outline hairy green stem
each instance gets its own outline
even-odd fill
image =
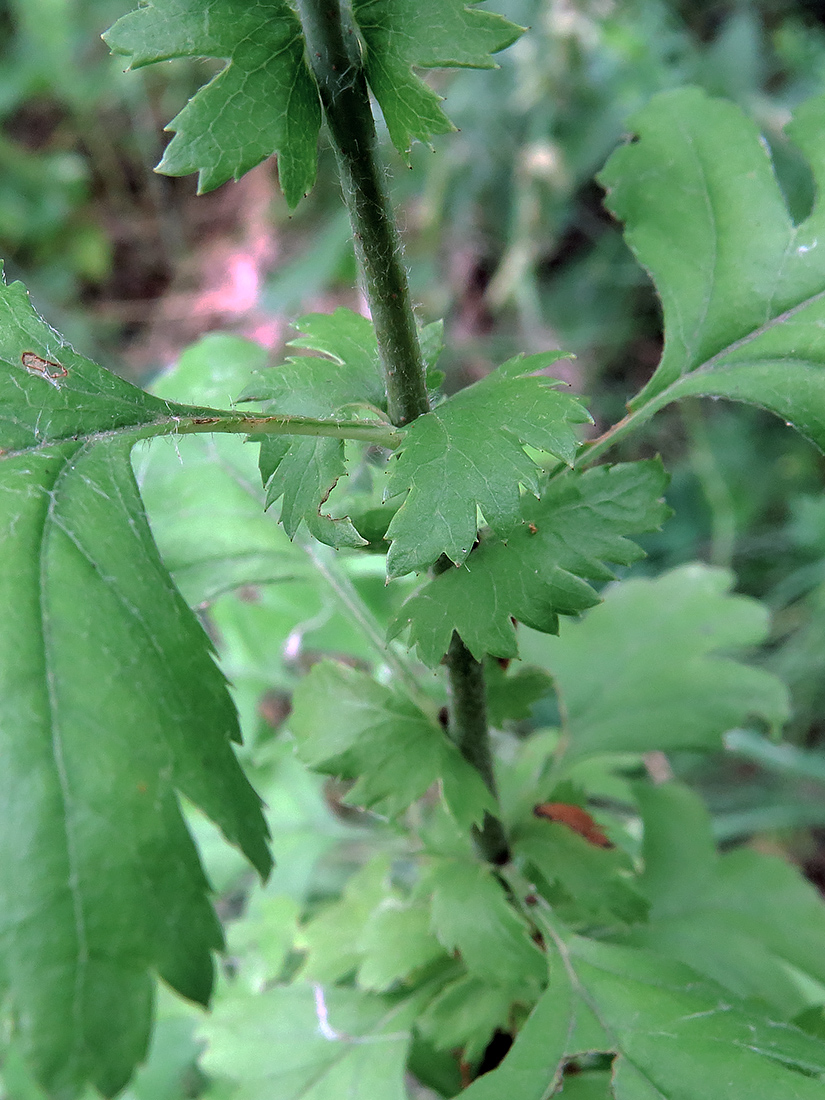
[[[230,433],[252,435],[267,434],[308,436],[358,440],[390,449],[398,447],[405,434],[387,423],[378,420],[370,421],[324,419],[287,415],[283,416],[239,415],[223,414],[218,416],[206,416],[175,418],[165,434]]]
[[[299,0],[299,11],[306,38],[310,65],[315,75],[338,162],[342,190],[351,221],[354,239],[375,330],[386,384],[389,416],[396,425],[404,425],[429,410],[424,367],[410,298],[400,239],[378,159],[376,133],[357,35],[353,26],[345,26],[339,0]]]
[[[128,437],[134,441],[170,436],[223,433],[250,435],[293,435],[356,440],[391,449],[398,448],[405,434],[389,424],[375,421],[328,420],[294,416],[244,416],[207,409],[194,411],[205,414],[190,416],[172,415],[137,427],[125,425],[109,430],[75,434],[62,438],[49,438],[17,451],[0,451],[0,461],[13,458],[71,440],[78,443],[98,442],[119,437]]]
[[[454,631],[445,662],[449,672],[449,698],[450,736],[464,757],[481,775],[492,795],[497,799],[497,793],[487,717],[485,680],[483,665],[475,659],[466,647],[458,634]],[[480,855],[490,863],[502,865],[509,860],[509,848],[504,829],[499,819],[487,813],[482,826],[473,830],[475,843]]]
[[[379,162],[375,127],[356,29],[342,12],[342,0],[298,0],[298,8],[306,39],[309,62],[316,80],[337,159],[343,195],[351,221],[356,252],[375,329],[385,381],[390,419],[399,427],[430,411],[424,368],[411,301],[401,243]],[[486,705],[483,667],[473,659],[456,634],[446,660],[450,697],[450,734],[466,758],[478,769],[491,791],[495,793]],[[497,819],[488,814],[481,829],[476,830],[475,841],[482,855],[495,864],[507,861],[508,850],[503,827]]]

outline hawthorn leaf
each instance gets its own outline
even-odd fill
[[[251,892],[246,903],[246,910],[241,918],[232,921],[227,930],[227,947],[233,961],[232,983],[240,983],[248,990],[259,991],[280,978],[285,968],[297,937],[300,907],[296,899],[280,894],[265,893],[261,890]]]
[[[339,981],[355,971],[362,961],[363,953],[359,945],[359,937],[372,912],[391,894],[389,859],[382,854],[375,857],[353,874],[348,880],[340,897],[311,919],[302,931],[304,941],[309,949],[301,974],[302,979],[323,984]]]
[[[230,0],[153,0],[118,20],[103,38],[114,53],[128,57],[131,70],[168,59],[209,57],[226,60],[226,67],[199,91],[165,129],[176,132],[156,170],[174,177],[199,172],[199,193],[204,193],[240,176],[277,152],[279,179],[288,203],[292,208],[314,186],[321,115],[317,88],[306,63],[304,39],[300,21],[288,0],[261,0],[254,4],[238,4]]]
[[[358,945],[363,957],[357,976],[359,988],[375,992],[387,991],[394,983],[407,977],[412,972],[439,958],[445,961],[443,948],[430,930],[430,916],[428,907],[387,897],[370,915],[359,936]]]
[[[580,1072],[565,1077],[564,1088],[564,1100],[613,1100],[614,1096],[611,1086],[611,1074],[607,1072]]]
[[[420,1006],[420,998],[392,999],[354,990],[299,983],[287,986],[277,986],[259,994],[239,994],[221,999],[200,1032],[208,1044],[201,1061],[205,1071],[220,1082],[232,1084],[246,1100],[339,1100],[342,1096],[354,1100],[407,1100],[404,1077],[411,1027]]]
[[[498,660],[488,658],[485,662],[485,684],[487,696],[487,712],[490,725],[501,729],[507,721],[521,721],[529,719],[533,705],[553,690],[552,679],[543,669],[527,667],[504,669]]]
[[[671,783],[655,787],[638,784],[637,793],[644,821],[644,872],[637,885],[650,901],[649,923],[621,935],[621,942],[647,948],[681,961],[733,991],[738,997],[759,999],[787,1019],[810,1004],[794,974],[802,974],[825,985],[825,968],[822,946],[825,941],[825,909],[815,888],[784,860],[744,847],[716,855],[709,814],[697,795],[681,784]]]
[[[525,494],[520,501],[520,524],[503,537],[486,533],[461,567],[447,570],[424,584],[406,600],[390,630],[397,635],[410,623],[410,639],[427,665],[436,665],[448,648],[454,630],[478,660],[486,653],[507,659],[519,655],[513,618],[544,632],[557,633],[559,614],[574,615],[600,602],[592,584],[616,579],[604,562],[628,565],[644,556],[644,552],[625,536],[657,529],[671,512],[661,499],[668,479],[659,459],[565,473],[549,482],[539,500]]]
[[[189,605],[197,608],[240,586],[306,580],[312,575],[309,562],[264,508],[264,494],[258,473],[255,448],[228,434],[182,436],[175,441],[159,440],[137,446],[132,457],[151,528],[165,565]],[[213,333],[202,338],[184,352],[173,370],[160,376],[152,385],[153,394],[166,399],[210,404],[227,404],[248,383],[251,373],[265,366],[267,351],[256,343],[228,333]]]
[[[554,908],[569,927],[599,925],[612,927],[635,924],[646,919],[649,905],[632,876],[632,862],[620,849],[595,846],[563,824],[547,821],[533,821],[522,823],[515,834],[514,848],[521,858],[528,861],[544,878],[551,888],[547,895]]]
[[[513,1045],[497,1068],[475,1080],[462,1094],[462,1100],[502,1100],[506,1097],[516,1097],[520,1100],[544,1100],[558,1083],[571,1036],[573,992],[569,978],[560,964],[550,987],[541,997],[516,1037]]]
[[[705,980],[690,968],[649,952],[610,945],[575,937],[563,942],[558,934],[551,933],[572,977],[576,996],[572,1015],[594,1015],[608,1041],[606,1053],[615,1052],[611,1095],[617,1100],[717,1100],[722,1082],[726,1100],[748,1100],[755,1096],[799,1100],[820,1100],[825,1094],[825,1084],[816,1079],[825,1072],[825,1043],[792,1026],[761,1014],[758,1008],[736,1000],[726,989]]]
[[[176,790],[202,808],[266,875],[270,865],[262,810],[229,745],[239,737],[235,712],[206,635],[176,591],[152,542],[129,462],[129,438],[94,444],[64,443],[0,462],[0,538],[5,549],[0,594],[4,627],[0,649],[1,802],[7,819],[0,845],[0,948],[25,1049],[43,1080],[55,1089],[89,1080],[109,1095],[123,1085],[146,1047],[155,970],[184,995],[205,1003],[212,983],[211,952],[223,942],[197,855],[182,819]]]
[[[825,163],[820,146],[825,117],[825,95],[815,98],[798,107],[786,133],[808,159],[817,185],[817,199],[808,218],[794,226],[772,167],[769,150],[754,124],[731,102],[711,99],[697,88],[684,88],[659,94],[630,123],[638,139],[614,153],[600,176],[611,211],[625,223],[626,240],[656,285],[664,310],[665,344],[662,359],[651,381],[631,403],[633,411],[647,407],[651,413],[674,399],[689,395],[724,396],[764,407],[781,416],[821,448],[825,448],[825,228]]]
[[[604,602],[576,623],[563,623],[558,637],[533,637],[523,645],[527,658],[546,667],[554,678],[564,714],[567,763],[595,754],[716,748],[725,730],[742,725],[753,714],[776,730],[790,713],[787,689],[774,675],[726,655],[729,651],[756,645],[768,632],[768,612],[752,599],[728,593],[733,578],[727,571],[694,564],[675,569],[654,580],[642,579],[620,582],[606,592]]]
[[[547,972],[547,958],[530,938],[527,925],[511,906],[501,885],[488,866],[470,860],[442,859],[434,862],[428,874],[428,883],[432,891],[432,928],[442,945],[449,951],[458,950],[469,973],[487,983],[519,988],[530,988],[543,982]]]
[[[128,457],[136,438],[169,430],[197,410],[148,395],[77,354],[36,315],[21,284],[0,287],[0,535],[4,565],[0,579],[0,616],[4,624],[0,646],[0,799],[6,819],[0,842],[0,968],[18,1024],[18,1044],[48,1089],[72,1091],[88,1081],[109,1095],[122,1086],[147,1047],[156,971],[188,998],[206,1002],[212,985],[212,952],[222,944],[220,929],[207,898],[209,889],[178,805],[177,791],[199,806],[265,875],[271,864],[260,802],[241,771],[229,742],[239,737],[236,715],[207,637],[178,594],[153,543]]]
[[[290,344],[319,354],[312,356],[290,356],[282,366],[262,372],[244,393],[241,400],[263,401],[265,409],[274,413],[329,418],[354,405],[368,405],[382,411],[386,403],[374,330],[370,320],[341,307],[331,315],[311,314],[296,321],[294,326],[304,334]],[[339,478],[346,474],[343,440],[333,438],[266,436],[261,439],[260,472],[267,491],[267,507],[283,497],[280,520],[291,539],[304,520],[313,536],[332,546],[361,546],[365,543],[348,518],[334,519],[320,511]]]
[[[440,107],[441,98],[412,72],[413,68],[463,67],[484,69],[496,67],[491,55],[510,46],[525,30],[496,14],[479,8],[476,0],[470,3],[460,0],[353,0],[353,13],[366,46],[365,69],[368,82],[380,106],[393,143],[402,156],[407,156],[413,138],[425,142],[433,135],[446,133],[455,129]]]
[[[151,395],[75,352],[35,311],[23,283],[5,284],[0,264],[0,460],[37,451],[54,444],[78,444],[111,438],[128,433],[132,438],[173,433],[184,419],[205,414],[219,418],[225,414],[218,410],[176,404]]]
[[[482,821],[485,812],[493,812],[494,803],[478,772],[461,755],[442,730],[412,702],[357,670],[326,660],[316,665],[296,688],[289,724],[303,761],[317,770],[357,780],[345,801],[372,808],[390,817],[399,814],[424,794],[433,783],[440,782],[445,802],[462,827]]]
[[[496,535],[507,537],[521,521],[519,486],[539,496],[541,470],[523,449],[529,445],[571,465],[577,446],[575,426],[591,419],[577,399],[557,391],[558,381],[535,375],[563,355],[557,351],[509,360],[480,381],[455,394],[437,408],[412,422],[394,457],[386,494],[391,497],[409,489],[409,494],[391,522],[385,537],[392,542],[387,563],[390,578],[427,568],[445,553],[456,565],[465,561],[476,539],[478,507]]]
[[[508,1029],[512,1008],[512,987],[488,983],[473,975],[466,974],[451,982],[430,1002],[416,1022],[416,1029],[439,1050],[447,1051],[462,1048],[465,1061],[472,1063],[480,1059],[495,1031]]]

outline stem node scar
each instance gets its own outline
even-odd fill
[[[24,351],[21,355],[21,363],[30,373],[41,376],[54,386],[59,387],[59,379],[63,378],[68,376],[68,370],[59,363],[44,358],[32,351]]]

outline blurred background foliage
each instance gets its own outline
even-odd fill
[[[384,142],[405,239],[413,293],[423,322],[445,317],[447,350],[441,362],[449,391],[478,378],[511,354],[560,346],[576,354],[563,377],[589,398],[598,429],[622,417],[624,403],[647,380],[661,349],[660,312],[650,284],[603,207],[594,176],[629,128],[628,120],[656,91],[690,82],[738,102],[763,128],[793,217],[802,219],[814,200],[810,171],[781,131],[796,103],[825,90],[825,3],[649,0],[496,0],[493,8],[532,30],[499,58],[500,71],[434,75],[459,132],[414,150],[410,171]],[[322,149],[318,187],[290,218],[270,163],[208,196],[196,198],[194,178],[168,179],[151,172],[165,145],[164,126],[220,64],[169,63],[126,75],[98,37],[127,7],[123,0],[0,0],[0,250],[9,277],[25,280],[39,309],[80,348],[145,385],[206,332],[220,332],[186,354],[175,377],[187,383],[168,395],[224,405],[242,389],[249,367],[277,361],[292,320],[310,310],[359,305],[352,248],[329,149]],[[178,459],[164,440],[135,459],[159,541],[187,598],[204,608],[236,692],[246,738],[246,764],[269,806],[279,865],[267,887],[253,886],[242,862],[202,819],[192,818],[223,914],[230,920],[230,959],[221,987],[257,989],[301,964],[295,928],[340,895],[351,873],[377,857],[404,860],[406,837],[341,803],[341,792],[300,766],[279,734],[296,679],[320,653],[333,653],[363,668],[377,661],[370,641],[404,593],[384,588],[380,558],[360,557],[348,566],[261,527],[257,584],[228,592],[214,586],[210,563],[176,540],[188,528],[192,544],[226,525],[226,547],[242,522],[248,545],[263,520],[253,454],[233,440],[181,442],[189,470],[217,461],[227,481],[181,480]],[[675,758],[674,770],[704,791],[721,843],[748,842],[790,854],[825,888],[825,466],[821,455],[783,424],[758,410],[694,401],[665,412],[612,459],[662,455],[673,476],[668,499],[676,513],[661,533],[646,540],[648,573],[696,559],[734,568],[740,590],[766,601],[774,616],[773,637],[758,658],[787,680],[796,706],[786,746],[772,753],[746,732],[734,735],[718,759]],[[126,1095],[132,1100],[228,1095],[195,1065],[201,1045],[191,1011],[164,999],[152,1057]],[[3,1063],[0,1098],[38,1100],[42,1096],[9,1050]],[[454,1068],[422,1040],[417,1062],[429,1066],[430,1084],[450,1096]],[[552,697],[510,729],[515,738],[554,721]]]

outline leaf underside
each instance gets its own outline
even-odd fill
[[[770,154],[755,125],[732,102],[711,99],[697,88],[684,88],[657,95],[630,123],[638,139],[614,153],[600,176],[610,210],[625,223],[626,240],[655,283],[664,311],[665,345],[662,359],[651,381],[631,403],[631,409],[656,408],[683,396],[722,396],[758,405],[773,411],[825,450],[825,203],[823,199],[825,168],[821,139],[825,118],[825,96],[812,99],[797,109],[786,133],[809,160],[818,192],[811,214],[797,226],[793,223],[771,164]]]
[[[669,572],[654,580],[627,580],[606,591],[604,603],[588,612],[580,622],[562,622],[559,637],[533,637],[528,657],[540,660],[554,678],[564,711],[568,745],[566,758],[570,761],[593,754],[718,748],[723,733],[756,717],[774,729],[780,727],[790,711],[786,687],[773,675],[735,660],[726,652],[755,645],[768,634],[767,611],[753,599],[727,593],[733,578],[725,571],[692,564]]]

